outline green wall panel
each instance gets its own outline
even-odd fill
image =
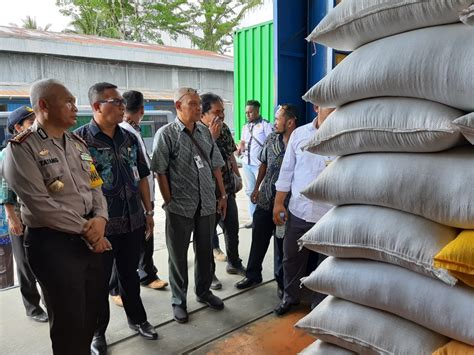
[[[245,112],[245,104],[248,99],[257,99],[262,104],[261,113],[264,118],[273,122],[275,105],[274,98],[273,59],[273,22],[267,22],[251,27],[242,29],[234,33],[234,122],[235,136],[236,140],[240,140],[241,130],[246,121]]]

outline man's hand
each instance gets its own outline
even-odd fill
[[[287,219],[288,218],[287,211],[283,204],[277,204],[275,203],[273,210],[273,221],[275,224],[276,225],[283,225]],[[285,214],[284,215],[284,219],[281,218],[281,213]]]
[[[154,221],[153,216],[146,215],[146,221],[145,240],[147,241],[153,237],[154,223]]]
[[[211,135],[214,141],[220,136],[221,131],[223,124],[222,120],[217,117],[213,119],[209,126],[209,129],[211,133]]]
[[[258,189],[254,189],[254,191],[252,193],[250,198],[252,203],[256,204],[258,199],[259,194],[259,190]]]
[[[15,213],[11,214],[13,215],[9,215],[7,220],[8,222],[9,231],[12,236],[21,236],[23,233],[23,225],[21,221]]]
[[[227,206],[227,199],[220,198],[218,199],[217,208],[217,214],[218,212],[221,216],[221,219],[224,220],[226,216]]]
[[[106,237],[101,237],[92,247],[93,249],[91,250],[95,253],[103,253],[103,252],[112,250],[112,247],[109,241]]]
[[[94,246],[100,239],[104,237],[106,221],[103,217],[94,217],[86,222],[83,228],[83,233],[84,237],[90,244]]]

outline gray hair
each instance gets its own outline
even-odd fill
[[[174,101],[175,103],[181,100],[185,95],[190,94],[198,94],[197,90],[193,88],[187,87],[181,87],[177,89],[176,89],[174,93]]]
[[[63,83],[55,79],[43,79],[33,83],[30,88],[30,100],[32,108],[36,111],[39,109],[39,100],[43,98],[47,98],[51,89],[56,86],[60,86],[65,87]]]

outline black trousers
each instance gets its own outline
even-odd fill
[[[181,306],[185,308],[187,304],[188,272],[188,250],[191,237],[191,233],[193,233],[193,245],[195,256],[194,268],[195,286],[195,294],[199,297],[206,296],[209,292],[212,280],[212,266],[213,261],[211,240],[215,229],[215,215],[200,216],[198,208],[194,218],[189,218],[166,211],[166,240],[169,256],[169,278],[172,295],[172,304]]]
[[[273,217],[272,210],[265,210],[257,205],[253,217],[252,240],[248,263],[247,266],[246,277],[255,281],[258,282],[262,281],[262,265],[272,236],[275,230],[275,225],[273,222]],[[279,238],[274,238],[274,270],[275,278],[280,289],[284,289],[282,259],[283,261],[283,239]]]
[[[16,270],[20,289],[27,316],[33,316],[42,313],[42,309],[40,305],[41,297],[36,285],[36,279],[27,260],[24,244],[24,235],[19,236],[10,236],[14,256],[16,263]]]
[[[235,198],[235,195],[228,195],[227,207],[227,211],[226,218],[223,220],[221,219],[219,214],[216,214],[216,221],[215,226],[219,225],[222,229],[224,234],[226,249],[227,261],[231,266],[236,267],[241,266],[242,262],[239,256],[238,245],[239,247],[239,226],[238,209]],[[218,238],[215,234],[213,240],[213,248],[219,247],[219,243],[217,239],[217,246],[214,242],[214,238]]]
[[[108,289],[104,274],[101,254],[96,254],[90,251],[79,235],[74,235],[57,231],[47,228],[27,228],[25,234],[25,248],[28,262],[42,289],[49,317],[52,348],[55,355],[90,355],[90,346],[96,325],[99,310],[101,294]]]
[[[145,232],[145,227],[142,227],[132,232],[109,236],[106,236],[112,245],[112,251],[103,253],[103,269],[105,273],[106,280],[110,280],[114,263],[116,268],[119,288],[119,293],[121,296],[129,324],[137,324],[145,322],[148,319],[140,297],[140,286],[137,269],[140,251],[140,244]],[[105,335],[106,330],[110,319],[110,312],[108,299],[109,291],[107,286],[105,292],[101,295],[100,310],[95,335]]]
[[[153,236],[147,241],[144,233],[141,242],[139,259],[138,268],[138,273],[139,279],[141,284],[146,285],[158,279],[157,273],[158,271],[155,265],[153,260],[154,246],[154,240]],[[118,277],[116,267],[114,262],[114,264],[111,277],[109,283],[109,290],[110,294],[115,296],[120,294],[118,283]]]

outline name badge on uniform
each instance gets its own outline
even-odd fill
[[[135,181],[139,181],[140,180],[139,171],[138,173],[138,168],[135,166],[133,166],[132,169],[132,171]]]
[[[97,171],[95,166],[91,161],[90,168],[90,187],[93,188],[99,187],[102,186],[103,182],[103,181]]]
[[[200,169],[204,168],[204,165],[200,156],[199,155],[195,155],[194,158],[195,163],[198,169]]]
[[[80,156],[81,160],[84,161],[92,162],[93,161],[91,156],[89,155],[91,154],[85,153],[81,153]]]

